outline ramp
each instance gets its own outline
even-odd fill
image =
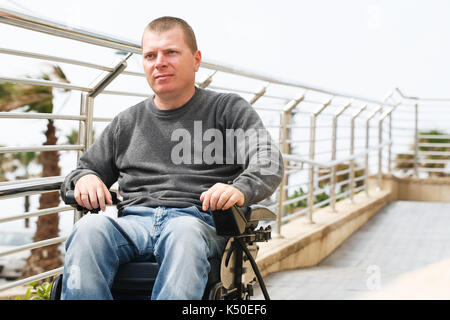
[[[450,259],[450,203],[436,202],[392,201],[375,215],[331,254],[315,267],[303,268],[295,270],[284,271],[268,275],[265,280],[271,299],[294,299],[298,300],[309,299],[360,299],[383,298],[380,294],[384,288],[391,288],[397,280],[425,267],[428,273],[434,270],[428,266]],[[262,293],[256,289],[255,299],[263,299]],[[433,283],[423,290],[428,290],[429,294],[433,295]],[[404,297],[396,284],[399,300]],[[385,298],[396,298],[391,295]],[[404,294],[409,289],[405,287]],[[446,286],[450,288],[450,283]]]

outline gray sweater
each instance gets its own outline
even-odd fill
[[[173,110],[161,110],[156,108],[151,97],[125,110],[117,115],[80,159],[77,169],[68,174],[61,188],[63,197],[67,189],[73,189],[76,182],[81,176],[91,173],[97,175],[108,188],[118,180],[119,192],[123,199],[118,207],[119,211],[129,205],[180,207],[196,206],[201,210],[200,194],[218,182],[231,184],[245,195],[244,207],[256,203],[270,196],[282,180],[283,172],[283,161],[278,149],[269,139],[264,139],[264,135],[269,136],[260,118],[248,102],[236,94],[222,93],[196,88],[196,93],[185,105]]]

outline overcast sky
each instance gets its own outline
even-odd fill
[[[450,67],[449,61],[450,1],[426,1],[326,0],[304,1],[283,0],[275,1],[257,0],[197,1],[172,0],[168,1],[116,0],[85,0],[69,1],[47,0],[2,0],[0,3],[14,8],[27,10],[66,23],[106,33],[139,42],[143,27],[154,18],[164,15],[178,16],[188,21],[194,29],[204,58],[250,69],[312,85],[380,99],[394,86],[398,86],[410,95],[423,96],[448,96]],[[8,35],[2,35],[2,46],[7,46]]]

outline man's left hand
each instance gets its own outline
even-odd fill
[[[201,194],[200,199],[203,203],[202,208],[204,212],[210,208],[214,211],[217,210],[226,210],[235,204],[241,207],[244,203],[245,198],[242,192],[236,188],[230,185],[222,183],[217,183],[209,189]]]

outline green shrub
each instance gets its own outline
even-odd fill
[[[15,300],[50,300],[50,296],[52,285],[53,282],[44,282],[40,285],[37,281],[29,284],[30,288],[28,288],[24,297],[19,296],[15,297],[14,301]]]

